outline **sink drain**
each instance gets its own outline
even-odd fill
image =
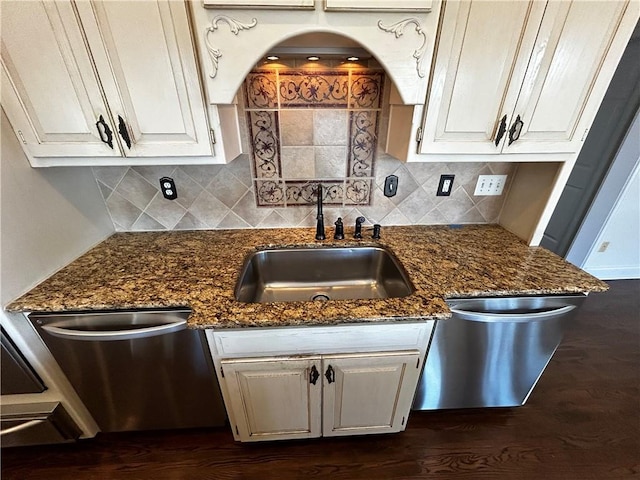
[[[325,294],[317,294],[313,296],[312,295],[312,300],[315,301],[326,301],[330,300],[329,296]]]

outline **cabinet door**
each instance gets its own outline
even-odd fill
[[[426,11],[430,11],[434,0],[360,0],[356,1],[352,0],[325,0],[325,11],[336,10],[389,11],[412,11],[417,12]]]
[[[319,377],[321,365],[320,357],[310,356],[303,359],[282,359],[271,357],[260,359],[225,360],[221,362],[224,374],[223,380],[229,396],[232,412],[230,416],[235,422],[240,441],[255,441],[317,437],[321,436],[321,417],[322,381]]]
[[[419,376],[421,365],[419,351],[411,351],[323,356],[323,436],[332,436],[397,432],[405,429],[408,416]]]
[[[637,5],[630,5],[628,1],[606,1],[594,2],[554,0],[548,3],[512,118],[512,123],[519,117],[522,123],[519,139],[503,149],[505,153],[575,152],[579,150],[585,132],[592,120],[591,115],[583,126],[579,125],[593,91],[602,90],[602,94],[595,95],[598,105],[621,53],[620,47],[612,46],[626,10],[637,9]],[[607,56],[611,50],[618,51],[613,66],[607,64]],[[600,75],[603,70],[610,72],[606,79]]]
[[[313,9],[315,6],[315,0],[203,0],[203,4],[205,8],[265,8],[272,9],[276,8],[293,9],[297,9],[301,8],[308,9]]]
[[[117,141],[112,137],[112,148],[102,141],[98,128],[103,129],[103,134],[107,139],[107,129],[114,135],[114,129],[93,68],[73,6],[70,1],[2,1],[1,37],[2,59],[2,105],[29,157],[122,156]],[[101,117],[105,125],[96,125]]]
[[[77,8],[116,127],[120,143],[127,156],[186,156],[211,155],[211,144],[185,2],[166,0],[128,2],[104,0],[88,2],[77,2]],[[130,140],[130,147],[124,138],[127,134]]]
[[[536,36],[537,31],[545,6],[544,2],[536,1],[498,2],[477,0],[465,2],[451,1],[444,5],[444,14],[425,116],[423,140],[420,145],[420,153],[499,153],[505,136],[496,146],[495,140],[502,118],[505,125],[511,124],[511,116]]]

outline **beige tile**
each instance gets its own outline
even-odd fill
[[[172,229],[182,217],[186,213],[187,209],[178,203],[177,200],[170,200],[166,199],[160,195],[157,195],[145,210],[145,213],[149,215],[159,222],[165,227],[169,229]]]
[[[466,212],[474,206],[474,204],[461,186],[453,190],[452,194],[448,197],[436,197],[442,199],[437,205],[438,209],[443,215],[449,223],[455,223],[459,222]]]
[[[110,188],[114,189],[128,171],[129,167],[93,167],[92,171],[95,178]]]
[[[130,229],[137,219],[142,214],[142,210],[138,208],[117,192],[113,192],[110,196],[106,203],[109,212],[114,223],[120,226],[124,231]]]
[[[178,195],[175,201],[187,209],[199,195],[203,191],[203,187],[190,176],[185,173],[181,168],[177,168],[173,173],[173,178],[176,186],[176,190]]]
[[[113,191],[113,190],[104,184],[100,181],[97,181],[100,191],[104,200],[106,201],[109,197]]]
[[[313,127],[314,137],[313,144],[317,146],[324,145],[331,145],[336,146],[341,145],[348,146],[348,113],[346,109],[332,110],[313,109],[314,118]]]
[[[413,223],[419,222],[421,218],[435,206],[431,197],[420,187],[416,189],[408,197],[398,205],[399,210]]]
[[[223,170],[227,168],[227,165],[196,165],[192,166],[181,166],[180,169],[200,185],[203,187],[207,187],[211,180]]]
[[[207,191],[205,189],[199,196],[190,207],[188,211],[195,218],[210,228],[215,228],[216,226],[229,211],[228,207]]]
[[[132,169],[129,169],[115,190],[119,194],[140,209],[144,209],[159,191],[159,183],[157,187],[152,185],[139,174]]]
[[[280,124],[281,146],[308,146],[313,145],[313,110],[307,109],[302,110],[281,110],[279,116]]]
[[[174,230],[183,230],[206,229],[207,225],[194,216],[191,212],[187,212],[174,227]]]
[[[220,201],[230,208],[241,198],[245,195],[249,188],[248,186],[241,182],[228,170],[223,170],[208,184],[207,191],[217,198]]]
[[[476,207],[471,208],[471,209],[459,216],[456,222],[459,223],[471,224],[486,223],[485,218],[481,214]]]
[[[315,163],[315,155],[314,148],[309,146],[304,147],[286,147],[282,146],[281,154],[283,177],[287,179],[301,179],[306,180],[316,178]]]
[[[165,230],[166,228],[165,226],[158,222],[153,218],[145,213],[143,213],[136,221],[131,228],[132,231],[150,231]]]
[[[434,208],[428,212],[419,220],[419,224],[429,225],[448,224],[449,222],[441,212],[436,208]]]
[[[166,166],[141,166],[133,167],[131,168],[144,178],[151,184],[154,185],[159,184],[159,179],[166,176],[168,177],[172,177],[177,167],[168,165]]]
[[[348,150],[346,146],[318,146],[314,148],[315,158],[315,176],[322,179],[343,178],[347,177],[347,160]]]
[[[381,223],[388,226],[399,225],[411,225],[411,221],[397,208],[393,209],[388,215],[384,217]]]
[[[252,226],[258,226],[265,218],[269,214],[270,209],[256,206],[255,197],[253,191],[249,190],[237,203],[233,208],[232,211],[247,223]]]
[[[287,220],[282,217],[277,211],[270,210],[269,214],[262,220],[258,226],[262,228],[271,228],[288,227],[292,227]]]
[[[484,220],[488,223],[497,223],[499,218],[500,213],[504,202],[504,195],[499,196],[488,196],[483,198],[478,202],[476,203],[476,207],[482,216]],[[481,198],[480,196],[475,198]]]
[[[250,187],[252,183],[252,178],[251,159],[250,155],[246,154],[242,154],[229,163],[224,166],[224,170],[226,170],[233,174],[234,176],[248,187]]]
[[[218,224],[216,227],[218,229],[235,229],[250,228],[249,224],[232,212],[229,212]]]

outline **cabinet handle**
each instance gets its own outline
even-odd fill
[[[329,384],[335,382],[335,372],[331,365],[329,365],[325,373],[325,377],[326,377]]]
[[[319,377],[319,373],[315,365],[314,364],[311,368],[310,373],[310,383],[313,385],[315,385]]]
[[[500,142],[506,131],[507,125],[507,115],[505,114],[502,118],[496,135],[495,142],[496,147],[498,146]]]
[[[131,141],[127,127],[125,122],[122,117],[118,114],[119,123],[118,127],[118,131],[120,135],[126,144],[129,149],[131,148]]]
[[[519,115],[518,115],[509,130],[509,138],[508,145],[510,145],[514,142],[519,139],[522,128],[524,124]]]
[[[100,115],[99,119],[96,123],[96,127],[102,142],[107,144],[113,150],[113,137],[112,132],[107,124],[104,119],[102,115]]]

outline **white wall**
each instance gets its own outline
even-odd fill
[[[640,278],[640,160],[633,173],[596,240],[583,266],[584,270],[603,280]]]
[[[605,179],[602,184],[578,233],[567,255],[567,260],[581,267],[595,276],[604,280],[632,278],[640,278],[640,193],[639,189],[640,161],[640,114],[637,115],[628,132]],[[608,242],[606,248],[603,242]]]
[[[113,233],[114,229],[90,167],[74,167],[43,169],[31,168],[5,115],[2,110],[0,162],[0,306],[4,306],[71,261]]]

